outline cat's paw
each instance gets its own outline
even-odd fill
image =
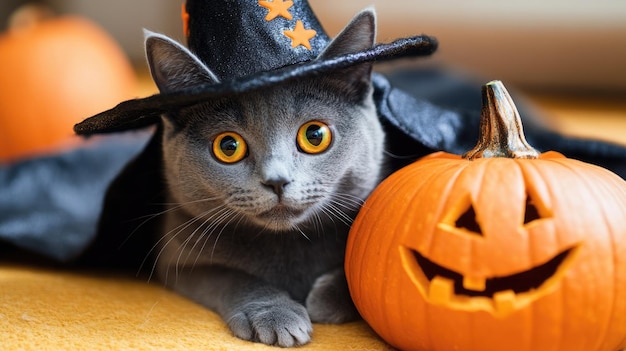
[[[274,345],[284,347],[300,346],[309,342],[311,337],[312,329],[312,325],[306,309],[300,304],[285,296],[277,298],[257,301],[248,303],[243,306],[232,316],[226,321],[234,335],[242,339],[251,341],[260,342],[269,345]]]
[[[354,305],[350,296],[345,276],[343,269],[338,269],[329,273],[323,275],[317,278],[306,300],[306,304],[307,310],[312,321],[319,323],[330,323],[335,324],[348,322],[360,318],[359,314]]]

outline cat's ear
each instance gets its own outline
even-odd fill
[[[356,15],[351,21],[331,42],[320,55],[319,59],[327,60],[332,58],[362,51],[369,49],[375,44],[376,30],[376,15],[373,8],[367,8]],[[344,70],[339,73],[341,80],[345,82],[350,86],[357,89],[356,92],[365,93],[369,90],[372,68],[372,63],[365,63]]]
[[[145,30],[144,29],[146,56],[152,77],[160,92],[164,93],[173,91],[186,89],[205,84],[214,84],[219,82],[219,79],[191,52],[187,48],[166,36]]]

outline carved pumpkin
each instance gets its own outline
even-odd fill
[[[345,267],[350,290],[358,310],[378,334],[391,344],[403,350],[548,350],[615,351],[626,346],[626,182],[606,169],[571,159],[554,152],[539,154],[526,143],[518,114],[510,97],[500,82],[490,82],[483,90],[483,108],[480,140],[475,149],[462,156],[440,153],[430,155],[398,171],[382,182],[367,200],[354,223],[349,236]]]
[[[131,64],[119,47],[107,33],[88,20],[75,16],[52,17],[43,9],[31,6],[16,11],[9,31],[0,34],[0,162],[44,151],[73,136],[73,125],[88,116],[94,114],[119,102],[133,97],[136,87],[136,78]]]

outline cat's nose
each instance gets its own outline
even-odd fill
[[[280,197],[282,197],[284,191],[284,187],[288,184],[290,183],[290,181],[284,178],[274,178],[276,179],[271,179],[265,180],[262,184],[266,187],[272,189],[274,193],[275,193]]]

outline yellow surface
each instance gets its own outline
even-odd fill
[[[276,348],[240,340],[234,337],[218,316],[202,307],[154,284],[118,275],[92,272],[78,273],[4,263],[0,265],[0,349],[5,350],[276,350]],[[315,325],[312,342],[299,349],[306,350],[390,350],[363,321],[338,326]]]

